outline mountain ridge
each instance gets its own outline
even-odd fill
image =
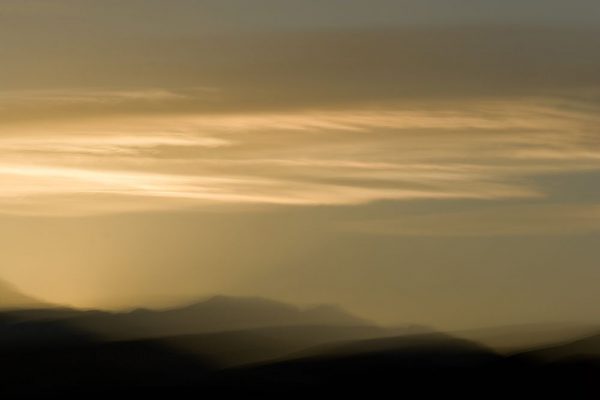
[[[0,279],[0,310],[14,309],[31,308],[36,307],[41,308],[49,305],[42,301],[26,294],[17,289],[14,285]]]

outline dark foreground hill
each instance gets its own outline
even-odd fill
[[[227,395],[269,398],[311,397],[324,398],[364,397],[369,398],[413,398],[417,397],[486,399],[493,398],[597,398],[597,378],[600,368],[597,357],[582,362],[571,360],[550,363],[534,359],[502,356],[476,343],[442,334],[427,334],[388,338],[351,341],[323,346],[320,352],[314,348],[304,354],[292,355],[278,360],[229,368],[223,367],[200,355],[176,349],[165,342],[153,340],[94,342],[48,347],[34,351],[20,350],[4,350],[1,356],[3,363],[0,379],[0,395],[10,399],[21,396],[35,397],[59,395],[65,398],[104,396],[134,396],[158,395],[170,398],[210,398]],[[206,339],[206,347],[214,346],[224,351],[231,345],[252,348],[255,344],[224,333]]]

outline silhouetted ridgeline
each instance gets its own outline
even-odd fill
[[[41,308],[46,306],[43,302],[39,300],[24,294],[19,291],[7,282],[0,280],[0,310],[12,309],[17,308],[30,308],[34,307]]]
[[[299,308],[268,300],[218,297],[185,307],[161,311],[141,310],[128,313],[112,313],[51,308],[7,311],[0,314],[0,354],[2,373],[0,377],[0,395],[8,397],[57,395],[78,397],[98,395],[140,395],[187,396],[197,398],[231,393],[241,396],[256,394],[281,398],[302,396],[338,398],[347,395],[388,397],[423,396],[470,398],[538,398],[561,395],[565,398],[597,398],[600,367],[600,335],[510,355],[504,355],[474,341],[418,327],[390,329],[376,326],[334,307]]]

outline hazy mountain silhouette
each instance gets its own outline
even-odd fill
[[[178,308],[124,312],[86,311],[64,308],[17,309],[0,312],[0,358],[5,367],[0,377],[0,394],[11,398],[17,395],[36,396],[51,394],[78,398],[91,395],[155,395],[174,396],[261,395],[275,398],[305,396],[333,397],[348,396],[380,397],[384,395],[469,398],[544,397],[557,394],[567,398],[584,398],[593,392],[600,369],[600,336],[592,336],[513,355],[501,354],[478,342],[416,326],[393,328],[379,327],[333,306],[301,308],[268,299],[219,296]],[[558,336],[564,337],[566,330],[552,329],[546,334],[540,326],[533,328],[513,328],[484,330],[485,336],[505,339],[507,334],[512,344],[515,337],[531,339],[537,335],[536,343]]]
[[[305,310],[270,301],[253,299],[248,304],[245,299],[220,298],[179,309],[160,311],[140,310],[123,314],[94,311],[81,311],[66,309],[20,310],[3,313],[0,319],[0,348],[41,348],[76,345],[101,341],[135,342],[156,345],[194,355],[221,367],[261,362],[285,357],[308,348],[334,342],[405,335],[427,330],[423,327],[411,326],[391,329],[370,325],[335,308],[321,306]],[[223,302],[228,310],[235,310],[237,314],[226,314],[223,319],[216,313],[223,310]],[[233,318],[242,311],[246,312],[243,318]],[[327,310],[331,317],[326,319],[323,310]],[[362,325],[346,325],[352,322]],[[323,325],[308,325],[317,322]],[[246,329],[226,329],[233,327]],[[248,319],[257,316],[256,320]]]
[[[244,330],[266,327],[303,326],[362,326],[371,325],[369,322],[354,316],[335,306],[317,306],[304,309],[268,299],[218,296],[183,307],[164,310],[152,310],[140,309],[125,313],[85,313],[71,318],[71,322],[82,329],[86,329],[113,339],[172,336],[214,332]]]
[[[505,353],[513,353],[525,351],[534,348],[553,346],[559,343],[572,341],[579,338],[588,336],[600,331],[600,326],[566,323],[537,323],[535,324],[523,324],[506,326],[502,326],[453,332],[454,335],[474,341],[482,343],[498,351]]]
[[[11,398],[16,395],[37,396],[50,394],[78,398],[91,395],[154,395],[175,396],[260,395],[272,398],[307,396],[382,396],[386,395],[476,398],[544,397],[557,394],[567,398],[583,398],[593,392],[600,367],[599,357],[573,360],[569,355],[597,354],[598,337],[592,337],[567,344],[513,356],[499,354],[475,342],[440,333],[412,334],[422,328],[388,329],[369,325],[353,326],[336,325],[322,326],[291,325],[142,339],[108,340],[78,326],[82,318],[107,319],[113,323],[114,314],[99,312],[80,312],[68,310],[34,310],[3,313],[0,319],[0,358],[6,367],[0,377],[0,394]],[[544,353],[549,361],[531,353]]]
[[[519,356],[546,362],[569,361],[585,359],[595,359],[600,361],[600,334],[595,335],[543,348],[528,351],[521,354]]]
[[[5,309],[25,308],[42,307],[46,306],[46,304],[39,300],[22,293],[12,285],[4,281],[0,280],[0,310]]]
[[[261,361],[282,356],[309,347],[337,340],[355,340],[364,338],[388,336],[404,333],[401,329],[386,329],[377,327],[334,306],[318,306],[303,309],[275,301],[258,298],[238,298],[219,296],[182,307],[163,310],[137,310],[130,312],[117,313],[100,311],[83,311],[65,308],[22,309],[8,311],[0,314],[0,347],[11,348],[44,347],[95,341],[131,341],[143,339],[158,339],[154,342],[210,359],[222,366]]]

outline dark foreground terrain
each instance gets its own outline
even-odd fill
[[[581,339],[566,340],[559,344],[503,355],[474,341],[417,327],[391,329],[377,327],[331,307],[302,311],[276,302],[219,298],[181,309],[158,312],[146,311],[118,314],[57,309],[22,310],[0,313],[0,397],[5,398],[61,396],[79,398],[124,395],[160,395],[169,398],[200,398],[228,394],[284,398],[291,397],[338,397],[357,395],[370,398],[412,398],[419,396],[486,399],[491,398],[600,398],[600,335],[589,335]]]

